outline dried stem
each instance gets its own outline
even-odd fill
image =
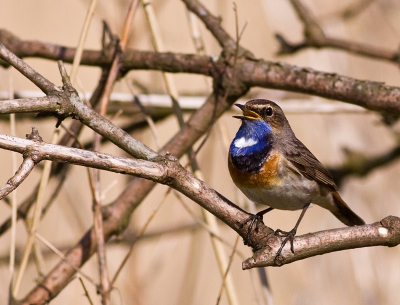
[[[100,281],[101,287],[100,291],[102,296],[102,304],[106,305],[110,304],[110,291],[111,285],[107,269],[105,244],[103,228],[102,209],[100,201],[100,176],[98,171],[94,170],[90,176],[91,183],[93,188],[92,192],[93,198],[93,209],[94,231],[97,241],[97,248],[100,276]],[[104,90],[100,99],[100,109],[99,113],[102,117],[106,115],[109,99],[111,92],[118,75],[121,57],[121,53],[124,52],[133,18],[139,0],[132,0],[129,7],[127,15],[125,20],[123,33],[121,42],[119,46],[120,49],[116,50],[115,56],[109,71]],[[93,149],[97,151],[100,147],[100,135],[96,133],[94,134]]]
[[[94,13],[98,0],[91,0],[85,19],[84,25],[81,32],[79,40],[78,45],[74,58],[72,66],[70,76],[71,74],[71,81],[74,86],[75,82],[82,55],[84,47],[84,45],[89,29],[90,24],[93,17]]]
[[[24,251],[23,257],[16,281],[13,290],[13,295],[17,296],[19,291],[22,280],[32,247],[34,243],[35,239],[35,234],[37,231],[41,216],[42,208],[44,202],[44,198],[47,185],[50,174],[51,166],[51,162],[47,161],[44,166],[39,186],[38,195],[36,199],[36,204],[32,222],[29,232],[30,234],[26,243]],[[58,130],[56,130],[53,135],[52,142],[55,143],[58,138]],[[35,140],[39,143],[42,141]],[[33,136],[38,136],[37,134]]]
[[[9,259],[9,290],[12,294],[12,289],[13,285],[15,268],[15,256],[16,244],[17,222],[17,192],[16,190],[12,193],[11,204],[11,231]],[[11,135],[16,135],[16,129],[15,112],[10,115],[10,127]],[[13,79],[11,74],[9,74],[9,99],[14,99],[14,94]],[[17,171],[17,154],[13,152],[11,156],[12,162],[12,170],[15,174]],[[10,300],[14,298],[11,294],[9,298]],[[0,195],[2,192],[0,187],[0,189]]]
[[[150,223],[154,218],[156,214],[159,210],[169,194],[171,189],[168,189],[165,193],[164,195],[156,206],[151,214],[137,235],[132,242],[127,253],[124,258],[114,276],[111,282],[111,285],[114,285],[120,273],[130,257],[133,251],[133,248],[136,243],[144,234],[148,227]]]
[[[87,298],[90,304],[90,305],[94,305],[94,304],[90,296],[85,284],[84,284],[83,280],[79,275],[78,278],[81,284],[83,289],[84,289],[85,295]]]
[[[222,281],[218,295],[216,305],[218,305],[220,302],[224,286],[226,285],[226,277],[228,276],[230,268],[232,264],[234,255],[236,251],[239,239],[239,236],[237,236],[233,247],[232,252],[229,258],[229,262],[223,276]]]
[[[83,272],[82,271],[81,269],[70,262],[68,260],[66,256],[64,255],[54,246],[47,240],[38,233],[36,231],[35,236],[35,237],[47,247],[54,253],[58,256],[65,262],[75,269],[75,270],[78,274],[86,279],[94,286],[96,286],[96,285],[95,281]]]

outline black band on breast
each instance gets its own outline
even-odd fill
[[[231,153],[231,160],[233,164],[237,169],[250,173],[258,173],[262,168],[266,159],[267,159],[270,150],[267,146],[265,149],[253,151],[248,153],[244,155],[232,155]]]

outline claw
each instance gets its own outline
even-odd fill
[[[243,228],[245,224],[247,224],[250,220],[251,222],[249,226],[246,236],[246,237],[244,240],[245,245],[249,245],[250,235],[254,225],[255,222],[256,224],[255,230],[258,231],[258,229],[259,223],[263,223],[263,215],[272,210],[273,208],[270,207],[270,208],[263,210],[255,214],[250,214],[250,216],[243,221],[240,225],[240,228]]]
[[[278,229],[275,231],[275,235],[278,235],[285,238],[281,244],[281,245],[277,252],[275,257],[275,261],[280,261],[282,260],[281,253],[285,245],[289,240],[290,242],[291,247],[291,251],[294,255],[294,245],[293,245],[295,234],[296,236],[297,229],[306,211],[310,204],[306,204],[303,208],[303,209],[299,218],[296,223],[296,224],[292,230],[287,232],[282,230]]]
[[[244,240],[245,245],[247,245],[249,244],[250,236],[252,230],[255,222],[256,222],[256,228],[254,229],[258,230],[258,226],[260,222],[263,223],[263,217],[257,214],[251,214],[250,216],[241,223],[240,228],[243,228],[245,224],[247,224],[250,220],[251,222],[247,231],[246,237]]]
[[[288,232],[278,229],[275,231],[275,235],[279,235],[281,237],[285,237],[285,238],[281,244],[281,245],[278,251],[277,252],[276,256],[279,256],[287,242],[290,241],[291,248],[291,252],[294,253],[294,245],[293,245],[295,234],[296,236],[297,228],[293,228],[292,230]]]

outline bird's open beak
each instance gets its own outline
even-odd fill
[[[235,104],[235,106],[236,106],[242,110],[243,114],[243,116],[233,116],[234,118],[252,120],[260,119],[261,118],[259,114],[247,108],[246,105],[239,104]]]

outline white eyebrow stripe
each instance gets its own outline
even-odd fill
[[[238,148],[242,148],[252,146],[258,143],[258,141],[253,139],[254,138],[248,138],[242,137],[234,141],[234,146]]]

